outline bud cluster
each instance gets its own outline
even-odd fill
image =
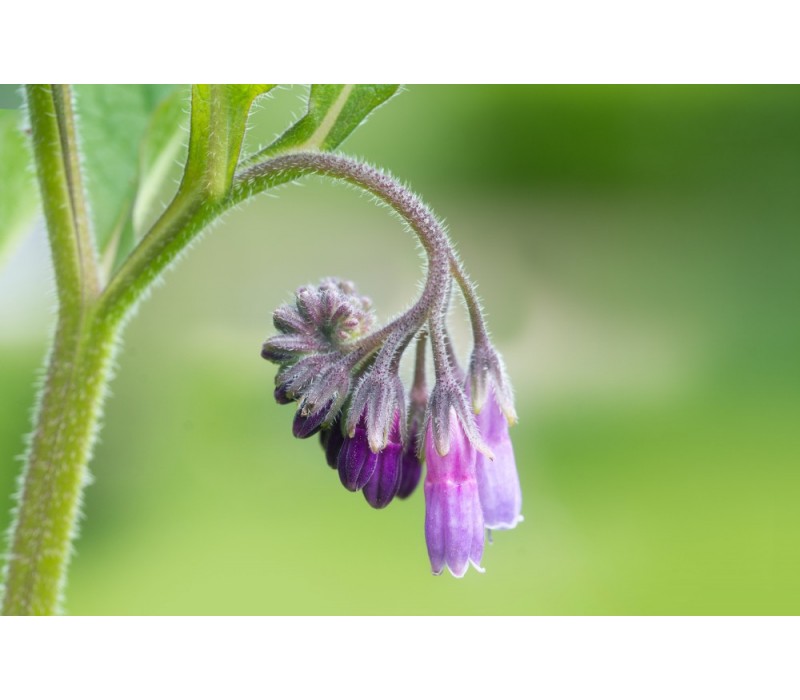
[[[302,439],[319,432],[327,463],[338,471],[342,484],[350,491],[361,491],[369,504],[382,509],[396,497],[409,497],[421,479],[423,463],[427,463],[425,533],[433,573],[440,574],[446,567],[457,577],[463,576],[471,562],[478,569],[483,551],[484,529],[512,528],[521,520],[521,494],[507,426],[516,421],[511,390],[499,355],[490,342],[480,304],[443,227],[422,201],[388,173],[337,153],[298,152],[276,157],[249,169],[242,177],[254,181],[288,172],[332,177],[364,190],[391,208],[417,237],[427,257],[427,278],[417,302],[400,316],[376,331],[369,301],[357,295],[353,284],[328,278],[318,286],[298,289],[294,303],[276,310],[273,322],[279,334],[264,342],[261,356],[281,366],[276,377],[275,399],[280,403],[297,403],[292,432]],[[447,333],[447,316],[454,281],[459,286],[469,312],[475,342],[467,376],[459,368]],[[407,391],[398,374],[400,359],[415,337],[418,341],[413,385]],[[430,342],[436,379],[429,395],[425,381],[425,345]]]
[[[422,478],[423,464],[427,464],[425,533],[433,573],[440,574],[446,566],[457,577],[463,576],[470,563],[480,571],[485,529],[512,529],[521,519],[521,493],[507,425],[515,416],[508,382],[499,355],[485,337],[474,348],[467,377],[459,367],[441,319],[410,311],[382,329],[372,330],[375,322],[370,300],[357,294],[353,283],[328,278],[316,286],[304,286],[296,291],[294,302],[278,307],[272,318],[278,333],[263,344],[262,357],[279,365],[274,396],[280,404],[297,403],[292,429],[295,436],[304,439],[318,433],[327,464],[337,471],[342,485],[351,492],[361,491],[372,508],[384,508],[396,498],[405,499],[413,493]],[[415,379],[407,390],[398,373],[401,355],[417,337]],[[433,348],[436,381],[429,395],[425,380],[425,350],[429,340]]]

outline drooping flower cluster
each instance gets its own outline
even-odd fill
[[[440,574],[446,567],[457,578],[464,575],[470,563],[480,571],[485,529],[513,529],[521,518],[521,493],[508,427],[515,418],[509,386],[499,356],[484,332],[477,336],[467,378],[458,366],[441,319],[447,310],[440,305],[437,317],[431,309],[413,309],[383,328],[373,331],[374,319],[369,300],[358,295],[352,283],[328,278],[318,285],[299,288],[292,303],[277,308],[272,319],[279,334],[264,342],[261,356],[281,366],[276,376],[275,398],[280,404],[297,403],[292,433],[302,439],[318,433],[328,466],[337,470],[342,485],[351,492],[361,491],[372,508],[384,508],[396,498],[410,497],[422,479],[423,463],[427,466],[424,489],[426,502],[425,536],[433,574]],[[399,359],[415,337],[417,341],[415,379],[407,392],[399,376]],[[429,396],[425,379],[425,349],[429,339],[433,348],[436,382]]]

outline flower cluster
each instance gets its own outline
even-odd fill
[[[292,432],[300,439],[318,434],[328,466],[337,471],[342,485],[351,492],[361,491],[371,507],[384,508],[396,498],[405,499],[413,493],[422,478],[424,464],[427,468],[424,487],[426,503],[425,534],[433,574],[440,574],[447,567],[456,578],[464,575],[470,563],[480,571],[485,529],[510,529],[521,519],[521,494],[508,424],[515,419],[510,390],[501,360],[484,332],[477,335],[467,377],[458,366],[442,320],[447,306],[415,307],[385,327],[375,331],[370,301],[358,295],[352,283],[328,278],[318,285],[299,288],[292,303],[277,308],[272,319],[278,333],[263,344],[262,357],[279,365],[274,398],[281,404],[297,403]],[[400,358],[415,338],[417,342],[414,381],[407,392],[398,374]],[[429,395],[425,378],[425,350],[429,340],[433,348],[436,382]]]

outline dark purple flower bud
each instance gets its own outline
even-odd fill
[[[408,440],[402,453],[401,472],[401,478],[397,496],[402,499],[408,498],[415,490],[420,480],[422,472],[422,465],[419,454],[422,446],[421,442],[420,427],[423,423],[424,413],[420,414],[416,409],[412,400],[411,412],[416,415],[411,419],[411,424],[408,434]]]
[[[287,305],[280,307],[273,312],[273,325],[280,333],[287,334],[302,334],[306,328],[306,322],[294,307]]]
[[[407,498],[414,492],[420,481],[422,472],[422,465],[418,456],[415,442],[410,441],[402,453],[401,470],[401,478],[397,494],[397,497],[403,499]]]
[[[321,444],[325,452],[327,465],[335,469],[337,468],[337,461],[340,450],[345,438],[341,430],[340,422],[337,420],[327,429],[323,429],[320,433]]]
[[[303,411],[309,413],[315,412],[317,407],[328,406],[328,414],[324,420],[326,424],[333,420],[348,397],[351,383],[351,363],[345,360],[341,360],[325,367],[306,389],[300,406]]]
[[[425,530],[427,546],[433,574],[440,575],[446,566],[453,575],[460,578],[466,573],[470,563],[479,571],[484,571],[480,566],[484,543],[484,525],[475,473],[476,450],[467,436],[455,411],[451,410],[448,426],[449,430],[449,451],[442,456],[436,447],[432,428],[428,428],[425,439],[425,455],[427,466],[427,474],[425,484],[426,512]]]
[[[377,453],[384,449],[389,442],[389,435],[396,419],[400,421],[401,441],[405,441],[405,390],[395,369],[384,371],[372,370],[363,376],[353,394],[346,424],[346,432],[353,436],[358,424],[364,424],[370,448]]]
[[[275,379],[276,386],[281,387],[281,393],[290,398],[296,399],[302,397],[314,380],[327,368],[342,358],[337,352],[323,355],[310,355],[293,364],[285,364],[278,372]]]
[[[297,335],[279,335],[271,338],[264,342],[261,353],[262,358],[275,363],[288,363],[295,362],[303,355],[320,350],[319,345],[311,339]]]
[[[295,437],[303,439],[307,438],[315,434],[321,429],[324,422],[329,413],[330,407],[330,403],[323,405],[319,410],[305,414],[302,408],[296,412],[293,423],[292,430]]]
[[[377,455],[376,465],[373,475],[363,488],[364,497],[372,507],[378,509],[386,507],[393,499],[398,492],[402,474],[402,445],[390,442],[384,450]]]
[[[281,306],[273,313],[273,323],[279,334],[268,339],[263,345],[262,356],[266,359],[280,363],[299,359],[303,354],[328,352],[341,349],[349,342],[367,333],[373,325],[374,317],[369,299],[357,295],[354,284],[332,279],[323,280],[319,285],[302,287],[296,291],[294,303]]]
[[[522,497],[519,479],[512,444],[510,439],[508,422],[497,401],[494,390],[490,387],[488,400],[483,409],[476,419],[479,430],[494,453],[494,460],[490,460],[481,454],[477,454],[476,472],[480,501],[486,527],[490,529],[511,529],[524,519],[521,514]]]
[[[363,487],[363,492],[366,500],[374,508],[378,509],[386,507],[393,499],[397,493],[400,485],[402,474],[403,450],[399,427],[399,416],[396,415],[387,446],[378,454],[374,471],[370,479]]]
[[[285,383],[277,386],[274,391],[274,396],[275,400],[278,404],[285,405],[293,402],[294,398],[290,396],[287,389],[287,385]]]
[[[377,454],[371,451],[367,438],[367,431],[362,420],[356,427],[352,436],[345,436],[338,455],[337,465],[341,482],[349,491],[357,491],[364,487],[374,473],[377,460]]]

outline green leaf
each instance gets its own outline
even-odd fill
[[[218,196],[229,188],[236,167],[250,109],[256,98],[272,89],[273,85],[195,85],[190,89],[178,88],[164,98],[152,113],[141,140],[138,157],[138,186],[116,225],[106,253],[106,262],[113,258],[115,269],[119,266],[161,212],[161,201],[181,170],[175,168],[178,162],[185,163],[177,196],[185,201],[194,199],[201,190],[210,193],[219,188]],[[190,136],[186,128],[191,116]]]
[[[228,151],[226,175],[226,189],[230,188],[241,153],[249,113],[255,99],[271,91],[276,86],[271,84],[257,84],[253,85],[228,85],[216,86],[222,93],[227,116],[228,144]]]
[[[25,135],[20,129],[21,115],[20,110],[0,110],[0,266],[4,262],[15,244],[30,225],[37,211],[38,192],[31,165],[32,157]]]
[[[75,87],[76,106],[83,158],[83,168],[90,207],[90,213],[97,245],[101,255],[108,256],[110,246],[120,247],[120,235],[129,220],[138,186],[139,172],[139,148],[153,114],[161,101],[175,89],[172,85],[81,85]]]
[[[309,93],[307,113],[274,142],[246,162],[250,164],[281,153],[296,150],[332,150],[338,147],[371,113],[398,93],[400,86],[387,84],[357,85],[312,85]]]
[[[189,100],[189,88],[183,87],[175,90],[160,103],[152,115],[140,146],[138,163],[139,175],[139,183],[133,210],[133,229],[137,241],[145,232],[146,226],[161,207],[161,197],[165,195],[165,190],[180,172],[176,163],[181,159],[181,151],[185,149],[188,142]]]
[[[200,187],[213,197],[222,198],[229,192],[238,162],[249,113],[254,100],[273,89],[274,85],[199,85],[192,86],[190,143],[186,167],[181,187],[184,192]]]

